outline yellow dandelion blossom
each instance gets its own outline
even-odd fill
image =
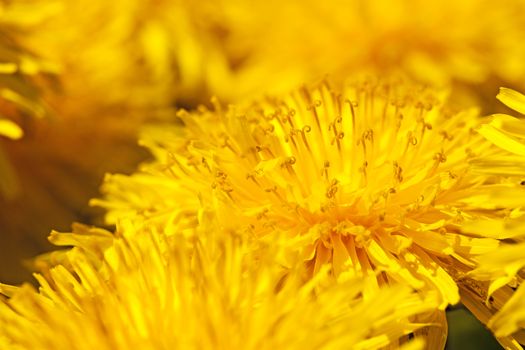
[[[21,127],[12,119],[18,119],[23,114],[31,115],[37,117],[42,117],[45,113],[41,97],[35,83],[31,78],[39,74],[52,72],[54,67],[47,62],[38,59],[19,43],[21,36],[20,32],[32,25],[39,20],[49,12],[49,7],[35,1],[32,15],[25,15],[20,11],[25,6],[20,2],[16,2],[0,4],[0,32],[2,36],[0,43],[0,135],[12,139],[20,139],[23,134]]]
[[[497,146],[506,151],[506,154],[491,158],[485,157],[473,163],[480,172],[492,172],[517,178],[525,176],[525,125],[521,119],[505,114],[497,114],[492,116],[491,122],[482,125],[479,129],[479,133]],[[502,88],[498,97],[504,104],[522,114],[525,115],[525,96],[511,89]]]
[[[522,206],[513,210],[506,221],[491,225],[491,230],[497,238],[506,240],[504,244],[496,251],[483,255],[478,258],[480,266],[470,273],[476,278],[490,282],[486,307],[478,310],[488,321],[488,326],[493,329],[497,336],[508,336],[512,334],[522,342],[525,342],[525,309],[524,298],[525,288],[522,283],[525,273],[525,217]],[[473,161],[476,172],[491,174],[495,172],[502,176],[499,180],[508,186],[523,187],[525,176],[525,122],[521,119],[502,114],[497,114],[492,116],[489,122],[481,126],[478,130],[480,134],[506,152],[501,155],[486,157],[482,157]],[[511,89],[501,88],[498,99],[513,110],[525,115],[525,95]],[[481,219],[465,227],[466,232],[478,232],[491,224]],[[507,303],[492,305],[491,296],[498,293],[506,295]],[[520,200],[520,193],[515,193],[516,202]]]
[[[478,258],[479,267],[472,271],[470,275],[477,279],[488,282],[488,292],[486,296],[487,300],[485,304],[477,304],[473,309],[474,314],[484,322],[500,338],[511,336],[525,344],[525,304],[523,300],[525,288],[523,284],[525,261],[524,251],[525,247],[525,237],[523,229],[525,225],[523,218],[521,220],[513,219],[505,228],[501,227],[498,232],[512,234],[513,239],[507,239],[497,251],[485,254]],[[482,225],[483,221],[477,224]]]
[[[18,139],[22,134],[21,130],[7,123],[6,119],[18,119],[22,115],[30,115],[36,117],[42,117],[46,112],[42,100],[41,93],[38,89],[34,78],[43,74],[53,73],[56,67],[50,63],[32,54],[30,48],[23,45],[24,32],[49,15],[52,9],[52,2],[45,4],[38,1],[30,1],[26,3],[18,1],[0,3],[0,32],[2,36],[0,43],[0,94],[1,128],[0,134],[8,137]],[[23,12],[31,2],[33,10],[29,16]]]
[[[516,0],[498,2],[470,0],[460,2],[449,0],[429,3],[421,0],[382,0],[373,2],[333,0],[321,2],[312,0],[283,2],[274,0],[255,3],[243,0],[200,1],[197,7],[192,1],[152,1],[120,0],[111,2],[82,0],[73,2],[62,0],[63,10],[48,25],[28,40],[36,50],[63,64],[66,89],[85,108],[90,108],[90,102],[131,106],[165,106],[175,101],[186,104],[205,101],[210,93],[224,100],[233,100],[265,92],[282,93],[304,82],[329,74],[343,76],[356,69],[401,70],[422,81],[441,84],[455,81],[462,88],[479,95],[486,89],[472,89],[470,84],[483,82],[494,89],[494,82],[503,81],[519,85],[525,74],[522,63],[525,56],[525,49],[515,43],[525,39],[524,19],[514,14],[525,11],[522,1]]]
[[[57,0],[61,8],[38,31],[27,36],[26,41],[40,55],[60,64],[63,92],[52,99],[57,109],[76,113],[99,110],[103,108],[114,108],[121,113],[122,109],[141,109],[143,113],[154,114],[174,103],[191,104],[203,97],[201,91],[207,91],[207,82],[210,77],[219,78],[222,70],[227,70],[229,63],[223,49],[222,36],[219,20],[221,11],[212,1],[202,1],[197,7],[192,1],[146,0],[89,1],[85,0],[75,1]]]
[[[524,301],[525,297],[525,287],[520,286],[509,300],[490,320],[488,324],[489,327],[494,330],[496,336],[503,337],[512,335],[519,340],[521,344],[525,343],[525,333],[524,329],[525,313],[525,305]],[[523,252],[524,245],[520,246]]]
[[[334,276],[366,276],[368,289],[374,290],[389,284],[399,282],[421,292],[439,291],[441,309],[460,301],[460,289],[468,288],[485,295],[486,287],[466,277],[466,273],[476,266],[474,257],[499,247],[499,240],[484,232],[474,235],[460,233],[461,226],[478,218],[496,222],[507,214],[498,208],[515,205],[515,199],[500,195],[511,189],[495,183],[486,175],[471,172],[469,160],[479,154],[493,155],[501,152],[473,130],[478,121],[475,109],[455,112],[447,108],[439,94],[399,79],[379,81],[368,79],[363,82],[347,84],[343,90],[331,89],[326,83],[310,89],[304,88],[283,98],[269,98],[245,107],[234,106],[179,113],[186,126],[178,135],[165,130],[151,134],[141,141],[151,149],[157,159],[132,176],[110,175],[103,186],[107,198],[92,202],[109,209],[108,220],[125,216],[146,219],[149,224],[163,226],[167,222],[190,234],[199,219],[199,208],[203,205],[216,211],[222,226],[242,230],[248,235],[270,240],[277,234],[287,237],[287,250],[282,257],[282,263],[298,258],[305,262],[311,274],[319,271],[324,264],[331,264]],[[485,297],[478,296],[477,302],[484,303]]]
[[[450,0],[434,2],[415,0],[375,1],[371,2],[334,0],[321,2],[315,1],[268,1],[256,4],[244,1],[224,1],[224,6],[228,21],[229,35],[235,49],[245,53],[244,65],[240,65],[233,79],[241,89],[217,90],[232,94],[252,89],[271,81],[270,88],[280,92],[294,86],[306,77],[313,78],[329,73],[346,74],[352,69],[367,67],[383,70],[400,69],[420,80],[433,83],[458,82],[463,88],[473,83],[488,82],[492,89],[496,88],[494,81],[502,80],[515,84],[521,84],[525,72],[522,63],[525,51],[515,43],[521,41],[525,36],[524,18],[513,14],[524,12],[522,1],[511,0],[498,3],[471,0],[459,2]],[[484,89],[469,89],[473,94],[480,94]]]
[[[21,269],[18,261],[21,257],[19,253],[25,250],[20,242],[22,235],[15,233],[4,222],[3,216],[10,211],[11,201],[19,195],[24,187],[17,166],[13,160],[11,149],[20,145],[32,134],[27,125],[40,122],[48,113],[42,90],[38,87],[41,82],[47,81],[49,77],[54,76],[55,68],[52,64],[34,54],[31,49],[24,44],[22,38],[53,12],[53,1],[26,0],[28,1],[0,1],[0,208],[0,273],[0,277],[14,282]],[[26,216],[25,222],[36,220],[35,216],[29,221]],[[26,165],[34,169],[35,163]],[[33,201],[29,199],[24,205]]]
[[[22,194],[0,220],[6,232],[38,232],[41,241],[53,224],[64,227],[72,220],[91,220],[94,214],[81,205],[96,193],[94,188],[105,171],[127,172],[136,162],[134,143],[137,125],[147,120],[172,116],[170,108],[173,104],[193,106],[199,101],[207,101],[210,93],[231,101],[268,91],[284,91],[305,81],[329,74],[337,77],[363,67],[385,71],[401,69],[419,80],[435,83],[453,82],[462,88],[475,82],[507,81],[513,85],[522,81],[523,47],[514,43],[524,41],[522,18],[513,14],[524,12],[520,0],[507,0],[497,3],[472,0],[459,2],[450,0],[430,3],[425,1],[407,0],[369,2],[333,0],[321,3],[316,1],[264,2],[255,4],[245,0],[200,1],[197,7],[193,1],[145,1],[133,0],[99,1],[78,0],[28,1],[11,1],[18,6],[4,20],[10,24],[19,18],[25,25],[38,22],[41,13],[51,14],[51,18],[23,35],[24,43],[40,56],[57,63],[60,69],[60,88],[45,90],[46,101],[58,117],[44,126],[38,126],[24,145],[9,145],[8,156],[14,160]],[[27,73],[43,68],[25,59],[22,66]],[[4,126],[2,131],[16,137],[18,130]],[[4,187],[13,187],[15,176],[10,176]],[[476,21],[464,27],[475,16]],[[29,221],[25,217],[42,218]],[[12,69],[12,64],[2,69]]]
[[[525,40],[524,18],[514,15],[525,10],[523,2],[516,0],[508,0],[499,3],[471,0],[459,2],[451,0],[431,2],[418,0],[383,0],[370,2],[335,0],[320,2],[312,0],[302,1],[267,1],[254,4],[243,0],[223,0],[216,11],[221,13],[221,27],[225,33],[225,55],[237,64],[219,79],[209,80],[211,91],[222,98],[233,99],[261,92],[282,93],[305,81],[321,77],[328,73],[337,76],[345,76],[353,70],[367,68],[383,71],[401,70],[420,81],[436,84],[455,82],[458,93],[453,98],[466,95],[484,96],[496,89],[502,81],[512,84],[521,84],[525,73],[522,62],[525,56],[525,50],[515,43]]]
[[[11,26],[20,21],[24,26],[19,36],[22,44],[38,56],[54,63],[57,74],[52,82],[43,84],[41,94],[52,116],[43,120],[22,120],[26,136],[22,142],[6,143],[0,158],[0,191],[10,189],[10,200],[0,198],[0,277],[15,284],[31,276],[22,277],[21,261],[49,249],[45,237],[52,228],[67,229],[71,221],[95,222],[99,214],[87,206],[88,199],[97,195],[97,189],[105,172],[131,172],[146,155],[136,144],[137,128],[144,121],[171,115],[169,110],[176,94],[182,100],[200,90],[200,78],[196,83],[194,77],[204,59],[211,63],[211,48],[205,43],[196,42],[198,35],[189,34],[198,30],[189,16],[193,6],[191,2],[126,0],[112,1],[16,0],[0,6],[2,25]],[[24,55],[19,65],[0,65],[0,73],[18,67],[20,71],[13,75],[0,74],[0,78],[10,82],[19,76],[34,75],[41,61],[29,60],[32,56]],[[11,123],[1,122],[0,133],[15,137],[21,132]],[[184,73],[179,73],[177,68],[171,69],[174,61],[181,62]],[[2,46],[0,58],[8,62]],[[212,25],[205,21],[200,21],[202,26]]]
[[[2,118],[5,114],[4,101],[10,99],[18,105],[16,118],[10,118],[23,126],[25,137],[19,142],[3,142],[0,157],[0,230],[0,279],[15,283],[31,278],[21,261],[49,249],[46,236],[52,228],[66,229],[72,221],[94,222],[99,214],[87,207],[88,199],[96,195],[100,181],[106,171],[130,172],[145,155],[136,145],[136,129],[143,120],[157,115],[161,97],[159,84],[154,82],[155,92],[146,94],[133,88],[150,73],[139,73],[131,63],[142,60],[131,49],[127,51],[117,50],[114,43],[122,40],[127,43],[137,42],[127,35],[138,25],[137,20],[114,20],[103,17],[112,5],[124,14],[122,2],[75,2],[56,0],[16,0],[4,2],[0,6],[0,26],[2,34],[14,34],[16,40],[1,46],[0,58],[2,62],[0,80],[3,89],[0,93]],[[19,136],[21,130],[2,120],[0,124],[0,135]],[[25,114],[43,115],[45,103],[49,118],[34,120],[25,118]],[[42,73],[57,73],[50,79],[40,79],[33,85],[30,78],[39,78]],[[119,36],[117,31],[106,28],[121,28],[123,22],[129,31]],[[37,59],[25,51],[19,53],[16,44],[28,49]],[[147,105],[136,98],[143,95],[152,103]],[[132,73],[124,77],[123,72]]]
[[[505,242],[496,251],[484,254],[476,259],[479,266],[468,274],[479,281],[486,281],[488,288],[486,296],[486,303],[474,305],[470,310],[491,329],[497,337],[502,338],[511,336],[525,345],[525,304],[524,300],[525,286],[523,282],[525,278],[525,221],[522,213],[519,217],[509,219],[499,225],[492,225],[491,231]],[[483,220],[473,223],[465,228],[465,232],[476,233],[491,226],[491,224]],[[469,299],[470,295],[463,299]]]
[[[177,235],[167,235],[163,232],[153,232],[126,224],[115,235],[103,230],[82,228],[80,232],[53,235],[55,243],[77,246],[65,254],[65,265],[56,265],[44,275],[35,275],[40,284],[38,293],[29,284],[19,288],[0,285],[0,291],[10,297],[0,302],[0,346],[9,349],[127,349],[135,347],[142,349],[331,349],[337,348],[374,349],[390,344],[394,346],[408,341],[404,336],[415,331],[415,336],[425,333],[417,319],[435,308],[436,298],[430,295],[424,298],[403,286],[379,291],[365,301],[361,296],[364,286],[359,279],[350,279],[340,285],[326,285],[326,269],[315,278],[305,283],[300,268],[283,275],[283,270],[274,260],[276,245],[265,247],[254,246],[237,235],[213,237],[209,229],[189,245]]]

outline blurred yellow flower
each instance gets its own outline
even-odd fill
[[[24,239],[20,232],[15,233],[10,227],[16,220],[9,220],[9,224],[5,223],[4,216],[13,217],[20,213],[20,207],[13,211],[10,204],[24,191],[25,187],[13,158],[11,149],[24,143],[27,136],[31,137],[32,132],[29,126],[42,120],[48,111],[41,88],[41,83],[47,83],[54,75],[56,68],[53,64],[34,54],[30,48],[23,44],[23,40],[26,34],[32,30],[42,21],[53,13],[53,1],[28,0],[0,1],[0,209],[0,278],[10,280],[20,273],[19,260],[21,256],[20,252],[29,249],[34,255],[33,241],[21,243]],[[36,216],[28,216],[23,219],[24,223],[38,221]],[[23,207],[32,206],[34,196],[28,196],[30,200],[25,201]],[[31,167],[34,175],[35,161],[25,167]]]
[[[356,69],[370,69],[384,71],[401,70],[420,81],[435,84],[456,83],[471,94],[485,94],[485,88],[472,89],[471,84],[487,83],[488,90],[497,88],[496,83],[521,84],[525,75],[525,49],[519,43],[525,39],[525,19],[514,14],[525,12],[525,4],[519,0],[504,0],[497,3],[487,0],[445,1],[402,0],[352,1],[336,0],[322,1],[306,0],[256,2],[244,0],[199,1],[198,6],[188,0],[166,1],[119,0],[110,2],[81,0],[73,2],[61,0],[62,9],[48,25],[28,38],[29,43],[40,54],[62,64],[65,93],[84,109],[104,105],[158,108],[176,104],[194,106],[196,102],[207,102],[211,94],[223,100],[236,100],[267,92],[284,93],[305,82],[331,74],[334,78],[344,76]]]
[[[82,58],[80,52],[66,42],[67,34],[74,32],[74,22],[65,23],[56,20],[66,11],[65,2],[58,0],[15,0],[0,4],[0,30],[3,35],[0,50],[0,82],[3,86],[0,95],[0,136],[20,137],[23,129],[24,137],[16,143],[6,139],[0,141],[0,233],[0,279],[14,283],[30,278],[30,274],[22,268],[22,261],[49,249],[45,238],[52,228],[67,229],[72,221],[94,222],[98,213],[87,207],[88,199],[96,195],[99,184],[106,171],[131,171],[145,155],[136,145],[136,131],[139,123],[158,112],[127,108],[100,99],[110,91],[125,91],[123,79],[111,75],[120,86],[97,85],[97,93],[90,88],[89,79],[94,78],[93,72],[69,69],[71,63],[62,56]],[[52,34],[46,30],[51,24],[63,26]],[[36,43],[36,36],[48,38],[51,42],[40,41]],[[62,51],[53,46],[59,43],[63,44]],[[109,72],[99,71],[99,75],[107,76]],[[27,115],[42,117],[46,118],[27,118]],[[69,89],[73,81],[76,89]],[[79,34],[76,39],[87,37]]]
[[[20,44],[20,40],[23,36],[22,31],[27,30],[23,15],[18,12],[18,3],[0,3],[0,32],[2,36],[0,43],[0,99],[1,121],[6,126],[6,118],[14,119],[23,115],[29,115],[35,117],[42,117],[46,112],[42,102],[40,92],[36,86],[35,78],[43,74],[53,73],[55,67],[49,63],[34,56],[28,48]],[[19,138],[22,134],[18,129],[14,134],[10,131],[6,136],[13,138]],[[35,8],[37,14],[39,9]]]
[[[326,269],[315,278],[304,283],[301,267],[286,272],[273,260],[278,244],[264,247],[254,245],[236,235],[214,237],[213,227],[209,227],[190,244],[178,235],[167,235],[163,232],[152,232],[147,229],[124,225],[115,234],[99,229],[80,228],[80,232],[52,235],[56,244],[77,246],[65,254],[66,265],[56,265],[44,275],[36,275],[40,285],[38,292],[28,285],[17,288],[0,284],[0,291],[11,298],[0,302],[0,346],[4,349],[158,349],[333,349],[337,348],[374,349],[391,344],[394,348],[407,341],[406,334],[425,335],[429,330],[421,329],[425,314],[432,312],[436,304],[436,296],[423,297],[410,291],[408,287],[399,286],[375,292],[372,299],[362,299],[364,286],[359,279],[351,279],[339,285],[326,285]]]
[[[472,172],[469,161],[482,155],[492,156],[503,153],[473,130],[479,123],[476,110],[452,111],[443,104],[443,95],[397,78],[379,80],[367,79],[346,85],[343,90],[333,89],[326,83],[279,98],[270,98],[244,106],[223,107],[217,103],[213,111],[204,108],[192,113],[182,111],[178,114],[186,126],[173,131],[165,128],[150,133],[141,140],[157,158],[132,176],[116,175],[108,176],[102,190],[107,194],[105,199],[92,201],[110,210],[107,217],[109,223],[123,217],[145,220],[149,225],[163,227],[168,223],[191,236],[199,220],[199,208],[203,207],[216,211],[221,227],[241,230],[247,235],[271,242],[277,236],[285,236],[287,248],[280,258],[284,266],[296,259],[304,260],[312,276],[325,264],[331,264],[334,277],[361,276],[366,280],[365,293],[398,282],[421,292],[438,291],[441,310],[460,301],[460,290],[472,289],[479,293],[475,302],[483,304],[487,286],[466,276],[476,266],[475,257],[495,250],[501,243],[491,232],[480,232],[475,235],[461,233],[461,227],[472,221],[482,219],[497,223],[508,215],[499,208],[511,208],[523,203],[523,197],[516,197],[520,190],[508,184],[495,184],[489,175]]]
[[[210,1],[204,1],[197,6],[191,1],[152,0],[76,1],[59,0],[60,8],[51,19],[37,31],[25,37],[29,45],[42,56],[60,64],[62,88],[54,105],[58,110],[75,115],[107,109],[119,115],[121,121],[127,118],[126,113],[134,110],[150,116],[161,113],[163,108],[169,107],[175,102],[190,106],[203,98],[202,92],[207,89],[206,83],[212,74],[216,75],[215,67],[227,66],[225,53],[221,46],[221,34],[216,23],[218,12],[214,14],[216,5]]]
[[[41,117],[46,113],[40,95],[33,78],[39,74],[51,72],[53,67],[31,54],[28,49],[19,44],[20,32],[32,23],[20,10],[20,3],[0,3],[0,134],[0,138],[4,137],[13,140],[20,139],[23,135],[23,130],[19,124],[25,116]],[[2,150],[0,150],[0,197],[11,197],[15,191],[12,170]],[[44,11],[35,8],[35,12],[32,16],[34,22]]]
[[[267,1],[254,3],[242,0],[223,0],[230,51],[243,59],[232,75],[230,85],[225,84],[228,80],[218,78],[212,90],[220,97],[237,97],[261,92],[286,92],[300,83],[329,74],[335,78],[346,75],[356,69],[360,70],[368,68],[383,71],[400,70],[421,82],[435,84],[456,83],[459,91],[467,90],[469,94],[477,96],[486,94],[485,89],[492,95],[502,80],[510,84],[523,84],[525,49],[516,43],[525,40],[525,18],[516,14],[525,12],[525,4],[519,0],[507,0],[496,3],[490,0],[444,1],[406,0],[352,1],[338,0],[322,1]]]

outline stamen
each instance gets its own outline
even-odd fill
[[[325,194],[327,198],[332,199],[335,195],[337,193],[338,189],[337,184],[338,186],[338,181],[337,179],[333,179],[330,184]]]
[[[278,193],[278,189],[276,185],[270,188],[265,189],[266,192],[270,193],[270,192],[274,194],[282,203],[286,203],[286,202],[282,196]]]
[[[246,179],[248,180],[252,180],[256,185],[260,187],[261,186],[259,182],[257,180],[256,175],[258,175],[257,172],[251,172],[246,175]]]
[[[365,184],[365,187],[368,182],[367,179],[367,169],[368,163],[366,160],[360,168],[359,169],[359,173],[360,171],[363,175]]]
[[[356,113],[355,108],[359,107],[357,102],[346,99],[345,101],[348,105],[349,106],[352,118],[352,127],[353,139],[357,138],[356,137]]]
[[[402,182],[403,180],[403,176],[402,174],[403,170],[399,165],[397,161],[394,161],[393,163],[393,167],[395,183],[398,184]]]
[[[443,137],[443,141],[449,141],[453,140],[453,136],[449,134],[446,131],[442,130],[444,131],[440,131],[439,134]]]
[[[302,129],[301,132],[301,136],[304,144],[309,152],[311,153],[311,149],[306,137],[306,133],[308,133],[311,131],[311,127],[309,125],[305,125]]]
[[[321,169],[321,173],[322,177],[324,175],[325,178],[328,182],[328,175],[329,177],[328,170],[329,166],[330,168],[330,163],[329,161],[325,161],[323,167],[322,171]]]
[[[212,171],[205,157],[202,157],[202,163],[207,170],[211,173],[212,173]]]
[[[437,163],[445,163],[447,159],[446,155],[445,155],[442,150],[441,152],[436,153],[433,158]]]

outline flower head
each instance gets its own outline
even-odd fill
[[[43,94],[38,82],[47,81],[50,76],[54,76],[55,68],[51,63],[34,54],[31,49],[23,43],[24,34],[31,31],[34,27],[49,14],[53,1],[28,0],[30,1],[0,1],[0,205],[1,209],[0,214],[0,278],[11,281],[16,280],[21,271],[21,267],[18,261],[21,257],[20,252],[26,251],[31,244],[16,244],[21,241],[22,235],[15,230],[11,230],[12,220],[6,221],[3,217],[5,213],[11,211],[10,205],[15,198],[20,195],[24,187],[19,174],[19,170],[10,149],[22,145],[31,133],[28,126],[41,120],[48,115],[48,109],[44,101]],[[16,215],[20,211],[20,207],[13,211]],[[35,163],[28,165],[34,169]],[[24,217],[25,222],[31,221]]]
[[[343,348],[370,349],[402,343],[401,336],[413,332],[424,333],[416,319],[433,310],[436,302],[435,296],[422,297],[401,286],[376,292],[373,299],[362,299],[364,284],[357,278],[337,286],[325,284],[326,270],[305,284],[301,268],[285,272],[274,260],[276,245],[257,247],[237,235],[215,236],[212,227],[206,228],[201,237],[189,242],[178,236],[125,225],[114,235],[104,230],[81,228],[75,233],[53,234],[53,241],[59,245],[76,245],[62,257],[64,263],[53,266],[45,276],[37,275],[40,287],[38,292],[28,285],[17,288],[0,285],[0,292],[11,296],[8,300],[0,301],[0,344],[4,348],[29,349],[41,348],[64,349],[127,349],[133,347],[144,349],[167,349],[180,348],[203,349],[324,349]]]
[[[501,82],[521,86],[525,72],[523,65],[525,50],[515,43],[525,40],[524,17],[514,15],[525,10],[523,2],[516,0],[507,0],[496,3],[486,0],[446,1],[398,0],[361,1],[331,0],[322,2],[311,0],[253,2],[240,0],[223,0],[214,12],[220,13],[218,24],[224,33],[223,53],[229,62],[235,62],[222,78],[208,81],[212,92],[222,99],[236,99],[262,93],[284,93],[306,81],[321,78],[329,73],[333,78],[344,77],[355,70],[370,69],[382,72],[401,70],[417,81],[435,84],[453,83],[457,88],[453,98],[460,100],[467,96],[476,98],[485,107],[487,93],[492,94]]]
[[[445,1],[433,2],[414,0],[376,1],[372,2],[332,0],[322,2],[307,0],[253,2],[242,0],[200,1],[197,7],[193,1],[152,1],[120,0],[111,2],[82,0],[73,2],[58,0],[62,8],[48,25],[28,38],[33,48],[63,66],[65,91],[76,101],[57,101],[60,108],[74,108],[80,103],[85,110],[100,105],[116,105],[135,108],[168,106],[174,102],[193,105],[215,95],[223,100],[234,101],[254,94],[286,92],[304,82],[331,74],[335,77],[344,76],[357,69],[370,69],[382,71],[401,70],[418,80],[428,83],[458,83],[460,89],[479,95],[483,89],[471,89],[471,83],[485,83],[493,89],[495,80],[518,84],[525,74],[521,63],[525,55],[524,49],[514,43],[523,41],[525,34],[523,19],[515,14],[524,12],[523,2],[516,0],[507,0],[497,3],[487,0]]]
[[[108,177],[103,187],[108,197],[94,202],[109,208],[108,219],[128,216],[146,219],[151,225],[164,225],[169,222],[190,234],[199,220],[199,209],[202,205],[216,212],[221,226],[243,231],[246,235],[270,241],[278,237],[285,237],[287,248],[281,259],[285,265],[297,259],[304,261],[313,275],[328,263],[334,276],[364,276],[371,291],[390,284],[401,283],[421,292],[439,291],[441,309],[460,300],[460,287],[485,288],[465,278],[465,273],[475,266],[474,256],[497,249],[499,241],[488,233],[462,234],[461,225],[480,218],[496,222],[506,215],[498,208],[511,205],[512,199],[501,195],[505,185],[494,184],[487,175],[471,172],[469,160],[480,154],[496,154],[500,151],[474,131],[479,119],[473,110],[454,112],[448,109],[440,95],[416,85],[396,79],[377,81],[368,79],[337,90],[325,84],[280,98],[271,98],[243,107],[217,105],[213,110],[203,109],[195,113],[180,112],[186,127],[173,133],[163,130],[142,139],[158,159],[130,177],[119,175]]]
[[[7,126],[6,118],[17,121],[23,116],[42,117],[46,114],[41,92],[37,86],[36,78],[43,75],[54,73],[55,67],[49,62],[33,54],[31,49],[24,44],[23,33],[30,30],[40,21],[48,15],[51,2],[45,4],[37,0],[24,3],[20,1],[4,2],[0,5],[0,32],[1,36],[0,45],[1,50],[0,55],[0,84],[2,88],[0,95],[0,109],[2,113],[0,135],[16,139],[22,136],[22,130],[11,125]],[[30,2],[33,9],[31,15],[25,13]]]
[[[63,89],[57,94],[49,91],[48,97],[55,108],[67,117],[87,114],[96,119],[102,109],[117,113],[122,121],[123,115],[138,111],[150,117],[160,115],[175,102],[190,106],[204,97],[200,93],[208,88],[207,81],[221,78],[229,64],[222,49],[221,30],[217,22],[220,16],[220,10],[212,1],[201,1],[197,7],[192,1],[146,0],[117,0],[112,2],[79,0],[74,2],[63,0],[56,0],[57,9],[51,18],[33,32],[26,36],[25,40],[36,52],[58,64],[61,70],[60,81]]]
[[[25,30],[36,19],[41,15],[43,8],[35,7],[32,22],[20,11],[23,6],[18,2],[0,4],[0,32],[1,36],[0,45],[0,84],[1,88],[0,97],[0,137],[5,137],[11,139],[20,139],[24,133],[18,123],[23,116],[42,117],[45,113],[42,100],[33,78],[42,73],[49,73],[52,68],[49,64],[31,54],[29,49],[20,44],[21,36],[19,32]],[[0,195],[5,196],[8,189],[2,187],[2,178],[0,174]]]
[[[480,308],[479,312],[498,337],[508,336],[513,334],[524,342],[525,309],[524,298],[525,288],[522,284],[525,270],[525,219],[523,208],[525,204],[522,195],[516,194],[515,199],[517,207],[510,214],[507,220],[492,225],[493,236],[505,241],[498,250],[478,257],[479,266],[470,273],[473,277],[490,282],[485,308]],[[481,126],[478,131],[488,140],[503,150],[503,154],[476,159],[473,163],[476,172],[491,174],[495,172],[500,175],[499,181],[509,187],[517,189],[524,186],[525,170],[525,122],[518,118],[502,114],[497,114],[492,116],[490,121]],[[507,88],[501,88],[498,99],[512,109],[525,115],[525,96],[518,92]],[[477,233],[491,225],[484,219],[466,226],[464,231]],[[494,303],[493,296],[498,294],[505,297],[499,298],[504,302]]]

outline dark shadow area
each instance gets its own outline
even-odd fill
[[[446,348],[448,350],[499,350],[503,349],[488,329],[486,329],[464,306],[456,309],[451,310],[446,313],[448,324],[448,336]]]

